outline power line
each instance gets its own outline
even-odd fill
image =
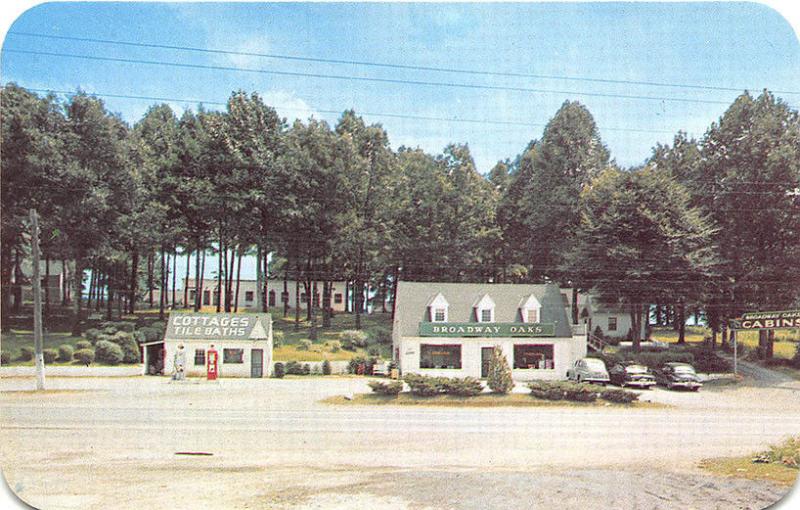
[[[487,76],[529,78],[630,85],[636,85],[703,90],[726,91],[741,92],[749,87],[728,87],[705,85],[647,81],[595,78],[571,76],[492,71],[481,71],[472,69],[411,65],[355,60],[333,59],[293,55],[213,49],[176,45],[172,45],[69,36],[42,34],[28,32],[14,31],[7,34],[29,37],[59,40],[67,40],[135,47],[152,48],[198,52],[212,54],[258,57],[294,61],[365,66],[394,69],[400,69]],[[780,94],[800,94],[798,91],[773,91]]]
[[[438,117],[379,112],[360,112],[361,115],[426,121],[438,121],[498,125],[509,125],[527,127],[544,127],[547,123],[534,123],[519,121],[490,120],[450,117]],[[225,106],[226,102],[204,100],[200,99],[185,99],[155,96],[146,96],[108,93],[84,92],[88,95],[100,97],[141,100],[163,101],[185,103]],[[649,130],[643,129],[610,127],[598,129],[610,131],[674,134],[674,131],[664,130]],[[294,111],[313,112],[332,114],[342,114],[341,110],[288,107],[283,109]],[[29,90],[38,92],[71,95],[75,96],[76,92],[52,89],[32,88],[25,87]]]
[[[151,60],[108,57],[67,53],[36,51],[3,48],[1,52],[42,56],[71,58],[86,60],[174,67],[192,69],[230,71],[307,78],[316,78],[352,81],[424,86],[432,86],[478,90],[497,90],[519,92],[554,94],[621,99],[644,100],[666,102],[679,102],[695,104],[706,104],[729,105],[731,102],[711,100],[654,96],[629,95],[621,94],[586,92],[506,86],[498,86],[452,82],[445,82],[369,77],[315,73],[282,71],[274,70],[186,63]]]

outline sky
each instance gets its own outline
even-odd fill
[[[514,159],[532,139],[540,138],[545,125],[565,100],[578,100],[592,112],[603,140],[618,164],[628,167],[644,163],[656,142],[669,143],[679,129],[699,138],[742,90],[771,89],[796,109],[800,103],[800,44],[791,26],[774,9],[754,3],[688,3],[436,4],[100,3],[43,3],[18,16],[4,39],[0,79],[33,89],[65,91],[82,90],[100,95],[109,109],[134,124],[156,100],[110,96],[164,97],[178,114],[203,102],[207,109],[220,109],[233,90],[256,91],[289,122],[314,116],[334,124],[343,110],[353,108],[369,122],[383,124],[395,149],[403,145],[439,154],[448,143],[467,143],[481,173],[487,173],[498,160]],[[97,39],[247,53],[252,55],[169,49],[55,38],[51,36]],[[129,60],[122,63],[67,57],[62,54]],[[394,67],[359,65],[352,61],[385,64]],[[306,58],[347,61],[340,63],[310,61]],[[148,64],[141,61],[175,63],[185,66]],[[432,67],[428,70],[401,68],[396,66]],[[52,55],[36,55],[17,51],[47,52]]]

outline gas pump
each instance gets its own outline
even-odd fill
[[[213,344],[207,352],[207,380],[216,380],[218,376],[218,351],[216,351]]]

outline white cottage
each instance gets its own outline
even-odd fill
[[[486,377],[493,348],[499,346],[507,358],[515,380],[564,379],[568,367],[588,352],[585,325],[570,325],[558,287],[553,285],[480,284],[399,282],[393,332],[393,356],[402,372],[447,377]]]
[[[186,375],[204,377],[206,373],[206,360],[208,350],[213,346],[219,353],[218,369],[219,377],[249,377],[253,378],[268,377],[272,374],[272,358],[273,344],[271,315],[263,313],[232,313],[228,314],[190,313],[180,313],[172,312],[169,317],[163,341],[146,345],[144,349],[144,367],[147,372],[159,372],[152,367],[163,367],[163,374],[168,375],[174,373],[174,357],[179,345],[183,345],[186,352]]]

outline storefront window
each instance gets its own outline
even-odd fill
[[[542,345],[529,344],[525,345],[514,345],[514,369],[554,369],[554,349],[553,345]]]
[[[616,331],[617,329],[617,318],[615,317],[609,317],[608,320],[608,331]]]
[[[239,364],[243,363],[243,349],[231,349],[227,348],[223,350],[223,363]]]
[[[197,349],[195,350],[194,359],[194,365],[197,366],[204,366],[205,364],[205,350],[201,349]]]
[[[461,345],[442,345],[422,344],[420,347],[420,368],[457,369],[461,369]]]
[[[337,304],[341,304],[343,301],[343,295],[340,293],[335,293],[334,296],[334,303]]]

